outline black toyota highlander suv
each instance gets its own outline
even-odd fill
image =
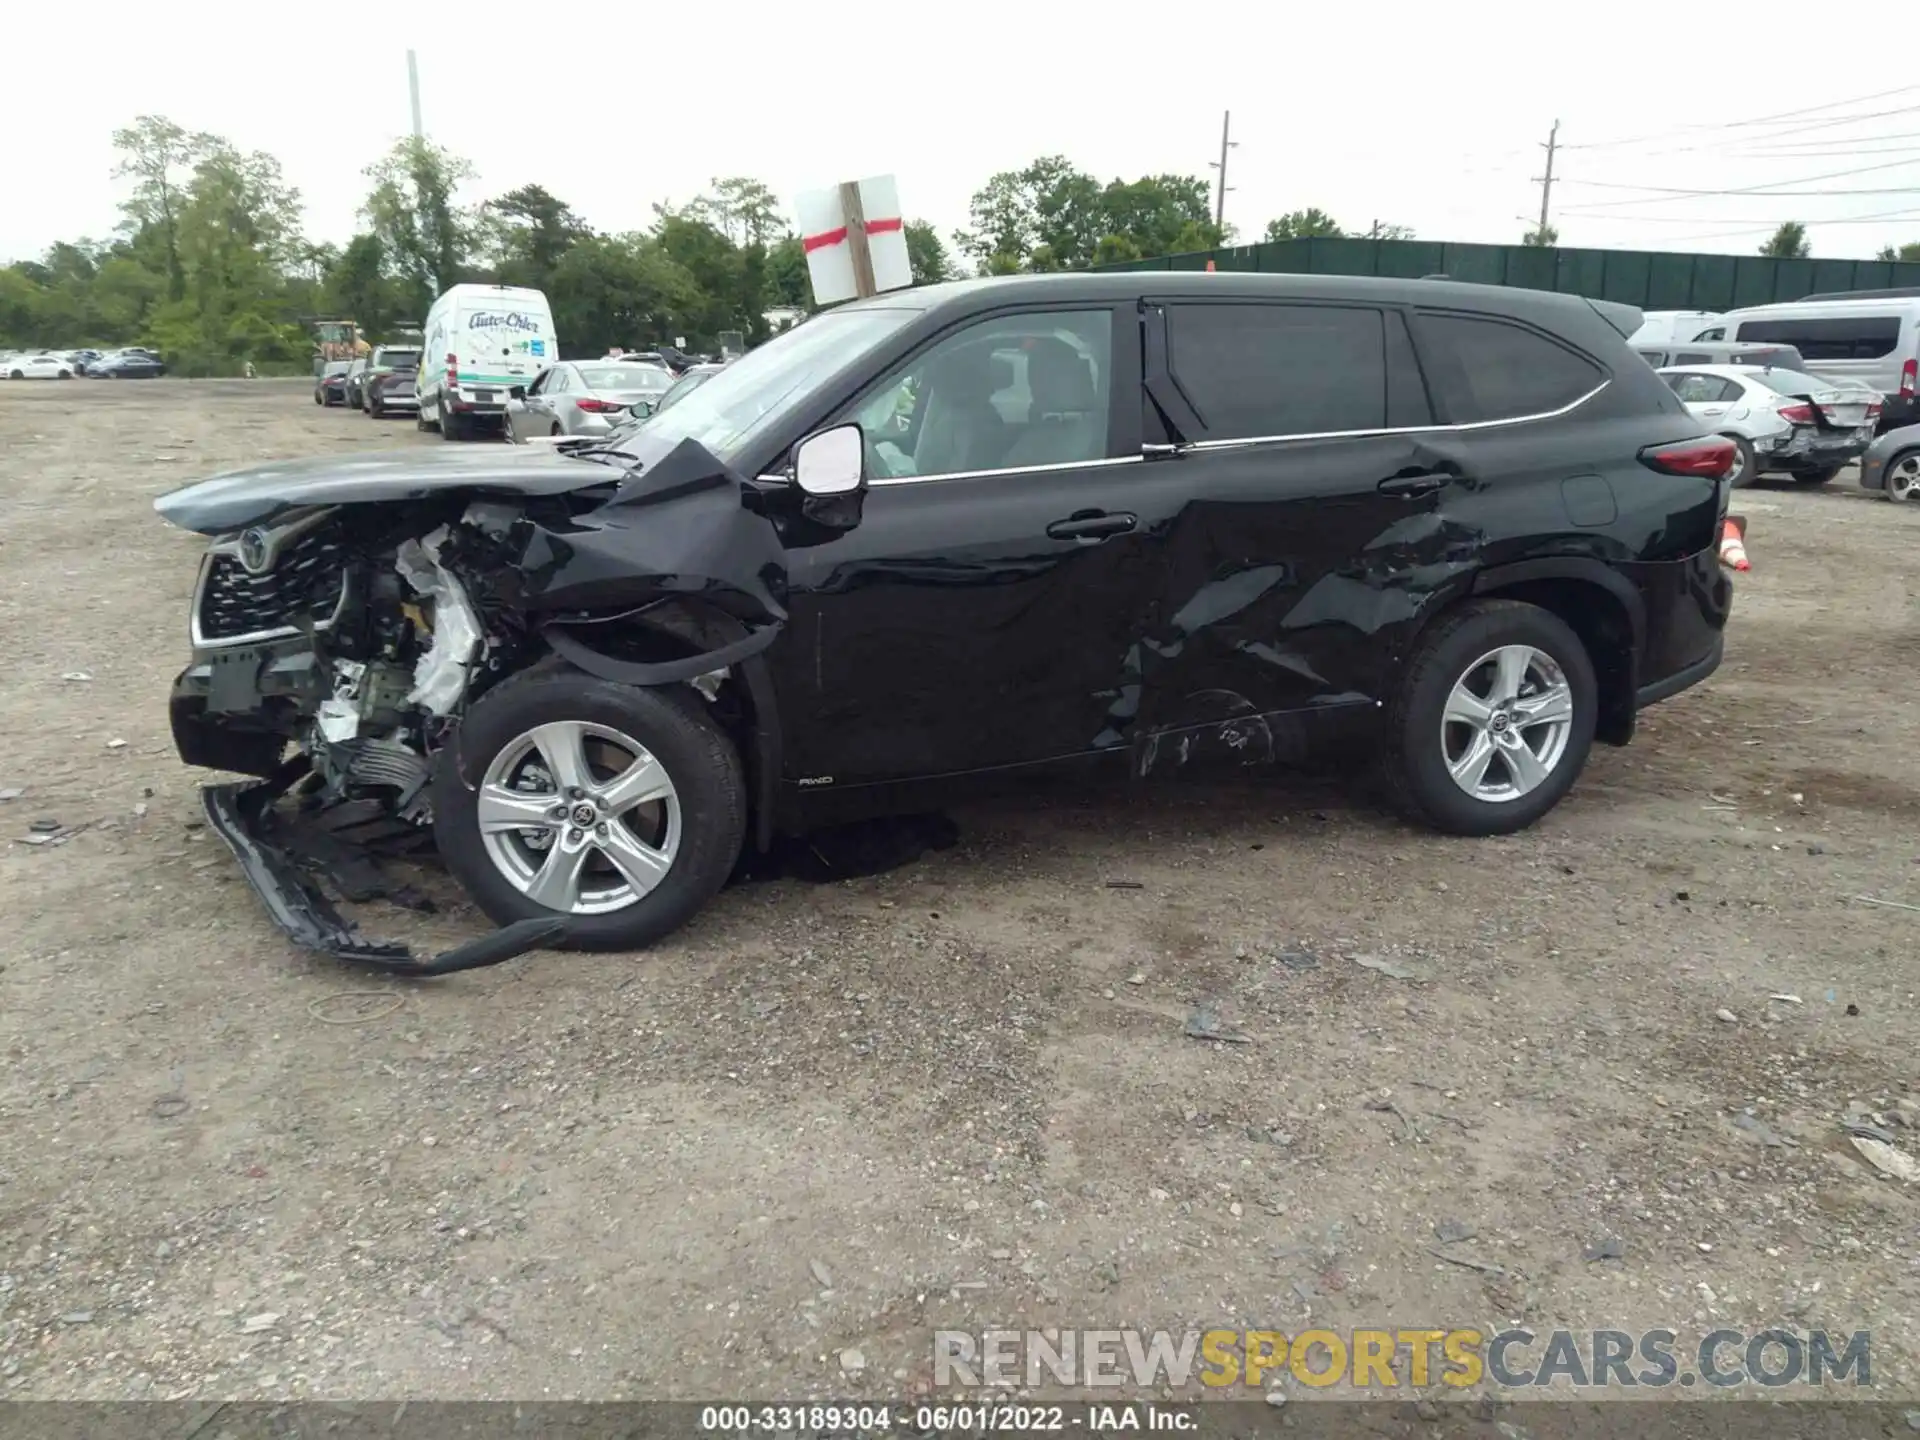
[[[282,925],[309,945],[405,968],[406,950],[359,940],[312,880],[355,844],[432,843],[479,904],[508,930],[458,962],[472,965],[538,943],[602,949],[643,945],[678,927],[721,887],[746,847],[834,820],[928,804],[928,789],[1102,761],[1134,777],[1308,759],[1329,746],[1368,749],[1408,813],[1445,831],[1483,836],[1527,827],[1572,786],[1594,741],[1627,743],[1639,710],[1706,678],[1720,661],[1731,590],[1716,561],[1732,444],[1707,435],[1626,342],[1638,312],[1572,296],[1426,280],[1126,272],[980,280],[896,292],[827,311],[716,373],[682,402],[589,443],[313,457],[212,478],[156,502],[169,521],[213,537],[194,595],[191,661],[172,694],[173,733],[187,763],[262,778],[206,791],[207,811]]]

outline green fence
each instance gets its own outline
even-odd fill
[[[1768,257],[1335,238],[1267,242],[1093,267],[1112,271],[1204,271],[1211,260],[1219,271],[1361,275],[1416,278],[1439,274],[1455,280],[1560,291],[1631,304],[1645,310],[1728,310],[1745,306],[1802,299],[1807,293],[1920,286],[1920,264],[1861,260],[1787,260]]]

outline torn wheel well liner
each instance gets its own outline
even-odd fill
[[[1476,576],[1472,592],[1477,596],[1516,600],[1534,604],[1554,614],[1576,632],[1591,658],[1598,686],[1599,711],[1594,735],[1605,743],[1618,746],[1630,742],[1636,726],[1638,661],[1645,639],[1645,602],[1629,582],[1597,561],[1564,558],[1525,562],[1487,569]]]
[[[540,632],[557,657],[583,672],[614,683],[648,686],[682,683],[721,667],[731,667],[742,683],[738,715],[716,715],[729,730],[747,766],[754,845],[761,853],[771,848],[783,747],[774,681],[763,651],[778,637],[779,626],[752,630],[733,617],[717,613],[696,614],[683,605],[671,604],[617,623],[550,623]]]

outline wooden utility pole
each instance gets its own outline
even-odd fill
[[[1551,188],[1553,180],[1553,167],[1557,146],[1558,121],[1556,118],[1550,130],[1549,138],[1544,147],[1546,154],[1544,177],[1539,177],[1542,184],[1542,191],[1538,230],[1541,244],[1545,244],[1549,221]]]
[[[1220,157],[1218,161],[1209,163],[1218,171],[1216,190],[1215,223],[1217,229],[1224,231],[1224,204],[1227,191],[1227,170],[1229,150],[1238,143],[1230,141],[1230,111],[1223,112],[1223,122]]]
[[[845,223],[857,297],[865,298],[877,294],[877,287],[870,250],[866,219],[858,182],[844,182],[838,187],[842,215]]]

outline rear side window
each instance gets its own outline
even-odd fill
[[[1547,414],[1569,406],[1597,388],[1607,376],[1595,362],[1542,335],[1502,319],[1423,312],[1419,327],[1426,350],[1430,380],[1451,424],[1474,423]]]
[[[1169,369],[1204,425],[1209,441],[1385,429],[1389,424],[1389,321],[1403,366],[1413,364],[1400,316],[1371,308],[1280,304],[1186,303],[1167,306]],[[1398,379],[1407,394],[1394,396],[1393,411],[1414,408],[1418,418],[1394,420],[1401,425],[1426,423],[1426,406],[1417,371]]]
[[[1736,337],[1742,341],[1761,341],[1793,346],[1806,361],[1869,360],[1891,355],[1898,345],[1902,323],[1897,315],[1783,319],[1755,319],[1739,322]]]

